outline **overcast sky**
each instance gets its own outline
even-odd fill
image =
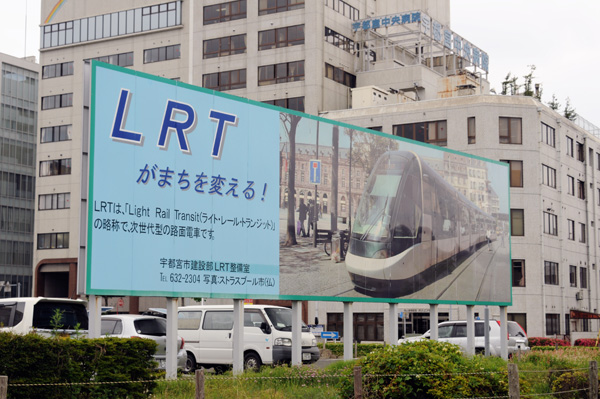
[[[600,0],[451,0],[451,29],[488,54],[490,71],[488,79],[497,92],[501,91],[501,82],[509,72],[519,78],[518,83],[524,83],[523,76],[530,72],[529,65],[535,65],[534,82],[541,83],[543,91],[542,102],[549,103],[554,93],[563,109],[568,96],[574,109],[584,118],[600,127],[600,112],[597,97],[600,92],[600,49],[598,44],[598,29],[596,24],[600,23]],[[39,46],[40,0],[0,0],[0,52],[19,57],[34,55],[39,58]]]

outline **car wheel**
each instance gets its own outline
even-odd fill
[[[215,374],[220,375],[225,373],[228,369],[228,367],[224,365],[214,365],[213,367]]]
[[[187,374],[189,373],[193,373],[195,371],[196,367],[196,362],[195,358],[193,354],[189,352],[187,352],[187,357],[183,372]]]
[[[259,371],[260,368],[262,364],[261,360],[258,354],[252,352],[245,354],[244,361],[244,369],[246,370]]]

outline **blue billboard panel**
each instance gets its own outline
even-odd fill
[[[100,295],[170,296],[382,302],[447,303],[511,305],[511,281],[508,165],[501,163],[216,92],[93,61],[92,68],[86,273],[86,293]],[[340,247],[334,251],[331,244],[339,236]],[[430,127],[424,122],[415,127],[424,131]]]

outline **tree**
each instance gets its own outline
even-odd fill
[[[553,94],[552,97],[551,101],[546,104],[553,110],[556,111],[558,111],[561,105],[558,101],[555,94]]]
[[[530,73],[528,74],[523,76],[525,80],[524,85],[524,91],[523,95],[525,96],[529,96],[533,97],[534,95],[534,91],[532,90],[533,74],[537,66],[533,65],[529,65],[530,69]]]
[[[354,137],[352,149],[352,160],[353,166],[357,165],[367,173],[371,173],[379,157],[387,151],[394,150],[398,150],[399,146],[399,142],[389,138],[366,132],[354,131],[353,137]]]
[[[502,90],[501,94],[504,95],[514,95],[518,94],[518,91],[520,87],[521,86],[517,84],[518,77],[514,76],[511,76],[511,72],[510,72],[506,75],[505,79],[502,83]]]
[[[570,99],[567,97],[564,110],[563,113],[564,117],[571,121],[573,121],[576,119],[577,115],[574,108],[572,108],[570,103]]]
[[[288,188],[287,231],[286,241],[283,246],[288,246],[297,245],[295,223],[295,147],[296,131],[298,124],[302,118],[299,116],[282,112],[280,115],[281,122],[288,138],[289,146]]]

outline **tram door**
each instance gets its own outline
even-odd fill
[[[433,186],[430,179],[429,175],[423,173],[422,182],[423,204],[422,238],[421,243],[421,251],[419,251],[420,260],[418,264],[422,265],[422,271],[431,266],[434,261],[436,255],[435,252],[435,243],[432,242],[434,238],[432,234],[433,214],[434,204],[433,204],[435,195]]]

